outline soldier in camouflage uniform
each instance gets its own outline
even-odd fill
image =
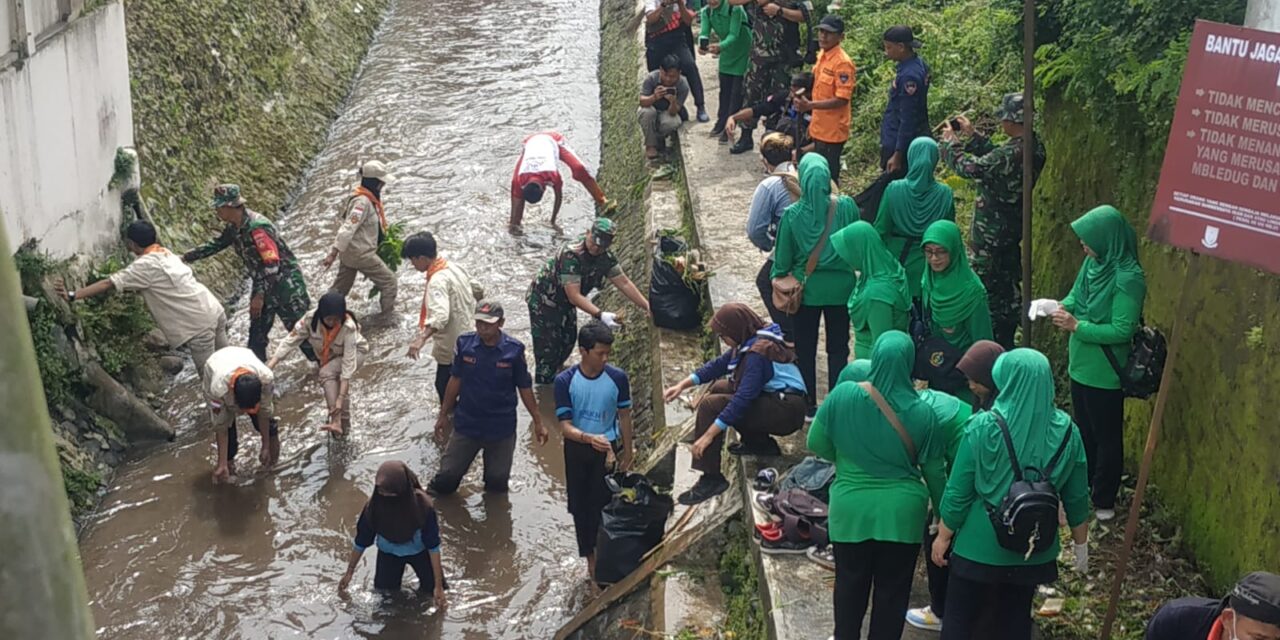
[[[799,52],[800,40],[798,24],[809,20],[812,4],[807,0],[729,0],[730,5],[745,5],[752,24],[753,37],[749,68],[744,81],[744,104],[757,104],[787,89],[792,71],[804,62],[803,55]],[[753,149],[752,134],[755,124],[754,119],[740,124],[740,138],[730,150],[735,155]]]
[[[287,330],[291,330],[311,306],[304,279],[292,252],[266,217],[247,208],[236,184],[223,184],[215,188],[211,205],[226,226],[216,239],[183,255],[183,261],[190,263],[214,255],[232,246],[250,272],[252,284],[248,346],[262,362],[267,360],[268,333],[277,315]],[[309,344],[304,343],[300,348],[310,360],[317,361],[316,355]]]
[[[648,302],[622,270],[615,256],[608,249],[617,231],[613,221],[607,218],[597,218],[588,233],[562,249],[542,267],[531,285],[527,298],[536,368],[535,381],[539,384],[552,384],[560,367],[572,351],[577,339],[577,309],[581,310],[612,328],[621,326],[616,314],[599,309],[586,296],[608,279],[630,300],[649,314]]]
[[[1019,324],[1022,309],[1020,285],[1022,272],[1019,246],[1022,239],[1023,173],[1023,97],[1020,92],[1004,95],[997,113],[1008,140],[997,148],[986,137],[975,133],[969,121],[962,116],[958,118],[963,132],[971,137],[965,145],[948,123],[944,123],[941,155],[948,168],[959,176],[977,181],[975,212],[970,232],[970,247],[973,255],[972,264],[987,290],[995,340],[1007,349],[1013,348],[1015,331]],[[1037,136],[1036,142],[1033,183],[1045,164],[1045,151]]]

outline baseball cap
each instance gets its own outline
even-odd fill
[[[1266,572],[1254,572],[1247,575],[1237,583],[1228,597],[1228,605],[1240,615],[1265,624],[1280,625],[1280,575]]]
[[[906,25],[891,26],[884,34],[883,39],[884,41],[910,45],[914,50],[923,47],[923,43],[915,38],[912,28]]]
[[[1020,92],[1006,94],[1002,97],[1001,104],[996,110],[995,114],[999,119],[1021,124],[1024,120],[1024,95]]]
[[[504,319],[504,311],[500,303],[488,300],[484,300],[477,304],[474,316],[475,320],[491,323],[495,323]]]
[[[394,182],[395,178],[387,169],[384,163],[376,160],[372,160],[363,164],[361,168],[361,173],[363,177],[377,179],[387,184]]]
[[[610,218],[596,218],[592,225],[591,230],[594,242],[603,248],[608,248],[612,243],[616,234],[616,226]]]
[[[822,18],[816,28],[820,30],[826,31],[834,33],[843,34],[845,30],[845,26],[843,21],[839,16],[832,14]]]
[[[239,185],[227,183],[216,186],[213,191],[213,197],[211,201],[211,207],[215,209],[230,206],[241,206],[245,204],[245,200],[241,196],[241,189]]]

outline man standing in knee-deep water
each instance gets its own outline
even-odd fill
[[[346,296],[350,293],[358,273],[365,275],[377,288],[380,302],[380,314],[373,323],[366,320],[366,324],[384,323],[390,320],[394,313],[398,285],[396,276],[377,253],[388,227],[382,199],[383,189],[394,180],[381,161],[367,161],[359,171],[360,185],[346,200],[342,212],[342,221],[333,245],[322,264],[327,271],[336,259],[340,267],[332,288]]]
[[[963,133],[971,138],[967,144],[962,143],[949,121],[943,124],[942,159],[950,170],[959,176],[977,181],[978,192],[970,235],[974,269],[987,290],[995,342],[1011,350],[1022,311],[1021,290],[1021,257],[1023,193],[1023,155],[1024,146],[1023,97],[1020,92],[1004,95],[996,114],[1009,140],[997,147],[986,137],[976,132],[967,117],[956,117]],[[1043,168],[1046,159],[1044,146],[1036,135],[1033,184]]]
[[[266,361],[269,331],[277,315],[287,331],[309,310],[310,300],[302,273],[292,252],[266,217],[247,208],[238,184],[223,184],[215,188],[211,204],[220,220],[226,224],[221,234],[215,239],[182,255],[183,261],[189,263],[214,255],[232,246],[250,272],[252,283],[248,346],[260,361]],[[300,349],[312,362],[317,360],[313,347],[304,342]]]
[[[611,494],[604,481],[614,459],[619,472],[629,470],[634,455],[629,380],[623,371],[608,364],[614,338],[612,330],[600,322],[592,321],[578,332],[578,345],[582,362],[556,376],[554,391],[557,417],[563,432],[566,487],[568,510],[573,518],[579,555],[587,560],[589,576],[595,576],[595,550],[602,509],[608,504]]]
[[[202,383],[208,404],[210,421],[214,430],[217,449],[217,461],[213,477],[215,483],[227,481],[235,472],[234,460],[238,450],[238,440],[235,420],[239,414],[248,415],[262,438],[259,460],[263,466],[275,465],[279,460],[280,446],[277,421],[273,416],[273,373],[251,350],[240,347],[225,347],[212,354],[203,366]]]
[[[537,384],[551,384],[561,366],[572,351],[577,335],[577,309],[583,311],[612,329],[621,326],[616,314],[601,310],[586,297],[593,290],[601,286],[606,278],[616,286],[622,294],[648,314],[650,304],[622,270],[617,259],[608,249],[617,231],[614,222],[607,218],[597,218],[587,233],[574,243],[563,248],[542,267],[532,284],[527,297],[536,367],[535,376]]]
[[[449,437],[438,471],[427,490],[434,495],[446,495],[455,492],[477,454],[484,451],[484,487],[487,492],[502,493],[507,491],[516,440],[516,400],[517,394],[532,418],[536,443],[540,446],[547,442],[549,434],[540,417],[525,359],[525,347],[521,342],[503,332],[504,311],[497,302],[482,301],[475,308],[475,332],[459,336],[447,388],[435,429],[437,438],[442,438],[448,431],[452,414],[453,433]]]
[[[570,168],[572,177],[583,185],[601,209],[608,209],[609,205],[604,193],[588,169],[567,145],[563,135],[553,130],[528,135],[523,141],[521,155],[517,162],[511,185],[511,211],[509,223],[512,228],[518,226],[522,221],[526,203],[537,203],[541,201],[548,186],[554,190],[554,201],[550,224],[555,225],[562,203],[563,180],[559,171],[558,162],[563,162]]]
[[[420,272],[425,273],[427,283],[419,314],[418,333],[411,342],[406,356],[417,361],[421,349],[429,339],[433,341],[432,355],[437,365],[435,388],[439,399],[443,402],[458,338],[474,326],[474,307],[484,297],[484,289],[472,279],[461,266],[438,255],[437,242],[431,232],[420,232],[407,238],[400,253]]]

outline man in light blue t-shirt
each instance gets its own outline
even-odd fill
[[[623,371],[607,364],[614,338],[611,330],[600,322],[594,321],[582,327],[577,337],[582,362],[559,374],[554,383],[556,413],[564,436],[565,472],[568,510],[573,517],[580,557],[586,558],[590,575],[594,577],[596,539],[601,520],[601,511],[611,498],[605,482],[611,466],[622,472],[630,467],[634,454],[629,381]]]

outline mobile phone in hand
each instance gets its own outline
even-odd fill
[[[949,122],[951,129],[958,132],[962,130],[961,121],[957,118],[951,118]]]

